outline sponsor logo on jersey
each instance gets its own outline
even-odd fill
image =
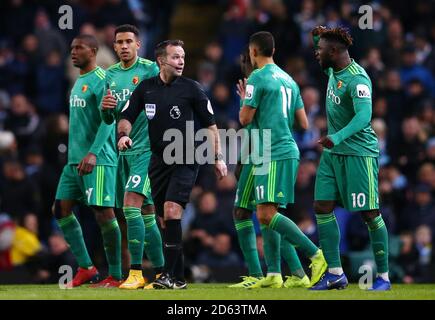
[[[170,110],[170,116],[174,119],[179,119],[181,115],[181,112],[178,106],[173,106]]]
[[[332,100],[335,104],[339,105],[341,102],[341,101],[340,97],[335,94],[331,86],[328,90],[327,95],[328,98]]]
[[[70,106],[73,107],[78,107],[82,108],[86,107],[86,100],[81,98],[78,97],[80,96],[74,95],[72,96],[70,96]]]
[[[154,104],[145,104],[145,110],[147,118],[151,120],[152,119],[153,119],[156,113],[156,105]]]
[[[252,99],[254,90],[254,86],[250,84],[249,83],[246,87],[246,91],[245,98],[248,99]]]
[[[356,86],[357,96],[360,98],[369,98],[371,97],[370,90],[368,86],[364,84],[357,84]]]
[[[132,81],[134,85],[137,85],[139,82],[139,77],[138,76],[134,76]]]
[[[89,86],[85,84],[85,85],[82,86],[82,91],[83,93],[87,91],[88,87]]]
[[[337,89],[340,89],[342,87],[343,83],[340,79],[337,84]]]
[[[114,91],[116,90],[111,90],[111,94],[115,97],[117,101],[125,101],[129,99],[132,93],[129,89],[123,89],[122,91],[118,92]]]

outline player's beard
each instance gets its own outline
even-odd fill
[[[323,71],[324,70],[325,70],[331,67],[333,67],[333,65],[332,61],[328,59],[325,59],[320,61],[320,65]]]
[[[128,53],[124,56],[123,57],[120,52],[119,56],[120,60],[125,64],[127,64],[136,59],[137,55],[135,52],[131,52],[125,52]]]
[[[76,60],[76,61],[75,65],[73,62],[74,67],[81,69],[87,69],[85,68],[89,65],[90,61]]]

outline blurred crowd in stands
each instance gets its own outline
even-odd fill
[[[239,57],[252,33],[261,30],[272,31],[276,40],[275,62],[294,78],[300,87],[310,125],[306,132],[294,131],[301,153],[301,158],[296,187],[296,204],[287,207],[286,212],[311,239],[316,240],[316,225],[312,209],[314,180],[321,150],[315,141],[326,132],[325,95],[327,79],[314,58],[310,30],[317,25],[348,27],[355,42],[349,53],[370,75],[373,85],[373,127],[378,136],[381,151],[379,181],[380,208],[390,233],[392,280],[406,283],[435,281],[435,235],[435,47],[435,8],[432,2],[423,0],[405,1],[383,0],[370,3],[373,13],[373,29],[360,30],[358,9],[364,1],[352,0],[331,1],[323,0],[229,0],[213,1],[197,0],[188,2],[196,6],[214,5],[224,13],[214,36],[205,45],[202,59],[196,62],[196,79],[202,84],[211,100],[219,128],[238,128],[239,100],[235,91],[235,83],[241,77]],[[50,213],[60,172],[67,159],[68,145],[68,94],[78,73],[69,60],[69,45],[73,37],[79,33],[95,34],[99,40],[98,64],[106,68],[117,60],[112,48],[114,27],[119,24],[130,23],[137,25],[143,33],[141,56],[153,59],[153,46],[170,35],[171,18],[183,1],[170,0],[160,1],[120,0],[63,1],[72,6],[74,14],[74,30],[58,29],[58,1],[6,0],[0,3],[0,269],[27,267],[36,283],[56,281],[58,265],[75,263]],[[232,220],[232,212],[236,181],[233,174],[217,182],[211,167],[203,166],[183,220],[186,257],[190,265],[204,267],[191,269],[198,280],[213,281],[213,268],[244,268]],[[351,265],[354,254],[368,251],[368,231],[359,216],[339,208],[335,211],[341,230],[341,250]],[[76,213],[81,221],[88,247],[98,265],[105,263],[101,240],[92,214],[84,207],[78,207]],[[261,255],[261,235],[258,231],[259,250]],[[192,63],[187,52],[186,64]]]

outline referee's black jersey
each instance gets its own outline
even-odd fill
[[[183,141],[185,143],[186,121],[194,121],[195,114],[203,128],[208,127],[215,124],[215,121],[212,108],[208,98],[199,83],[193,80],[183,77],[176,77],[171,83],[165,84],[161,79],[159,74],[155,77],[151,78],[142,81],[134,91],[131,96],[127,105],[121,113],[121,119],[125,119],[133,124],[141,112],[145,112],[148,119],[148,129],[151,151],[161,157],[165,148],[172,141],[163,141],[165,131],[169,129],[179,129],[183,134]]]

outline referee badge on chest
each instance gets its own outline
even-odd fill
[[[145,104],[145,109],[146,115],[149,120],[153,119],[156,113],[156,105],[154,104]]]

